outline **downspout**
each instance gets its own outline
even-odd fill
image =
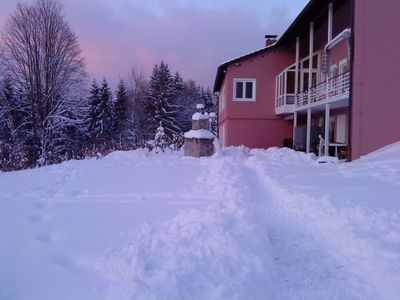
[[[354,44],[355,38],[354,38],[356,33],[355,30],[355,0],[350,0],[351,2],[351,31],[352,33],[348,41],[349,41],[350,45],[350,76],[349,81],[350,79],[349,102],[349,111],[348,134],[348,152],[349,160],[352,160],[352,131],[353,109],[353,84],[354,78],[353,80],[354,74]]]

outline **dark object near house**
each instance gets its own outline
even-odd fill
[[[283,141],[283,146],[287,148],[293,149],[293,139],[289,138],[285,138]]]

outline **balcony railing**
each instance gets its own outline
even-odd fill
[[[341,99],[346,97],[349,95],[350,81],[350,75],[348,71],[319,84],[307,91],[302,92],[296,95],[295,104],[297,108],[303,108],[310,105],[332,101]]]

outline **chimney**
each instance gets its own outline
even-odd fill
[[[266,47],[270,46],[276,42],[277,40],[277,35],[265,35],[265,40],[266,38],[265,45]]]

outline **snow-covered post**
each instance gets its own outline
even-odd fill
[[[184,134],[185,141],[184,142],[184,156],[192,156],[196,157],[209,156],[213,155],[214,151],[213,141],[215,136],[210,131],[210,118],[208,113],[204,111],[204,105],[198,104],[196,108],[197,112],[192,116],[192,129]]]

